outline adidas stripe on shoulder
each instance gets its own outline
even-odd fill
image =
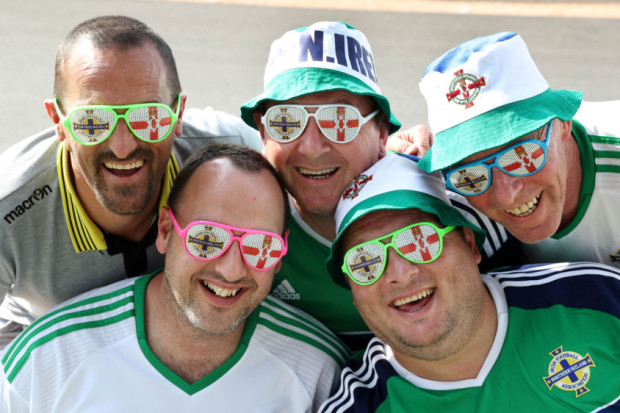
[[[49,342],[76,331],[107,326],[114,324],[134,316],[134,280],[124,280],[122,281],[81,295],[56,308],[38,319],[9,345],[2,356],[2,366],[9,381],[13,380],[28,359],[32,352]]]

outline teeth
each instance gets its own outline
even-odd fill
[[[434,291],[434,289],[428,289],[426,290],[421,292],[415,295],[402,299],[398,300],[393,303],[394,306],[398,307],[400,306],[408,303],[417,301],[432,294]]]
[[[129,164],[120,164],[108,162],[105,162],[104,165],[109,169],[113,169],[124,170],[140,168],[144,164],[144,160],[138,160],[140,161],[136,161]]]
[[[204,285],[218,296],[223,297],[235,296],[241,289],[231,290],[222,288],[211,284],[205,281],[202,281],[203,285]]]
[[[507,210],[505,211],[511,214],[521,217],[526,216],[532,213],[536,208],[537,203],[540,198],[541,194],[538,194],[535,198],[520,206],[513,209]]]
[[[316,171],[310,170],[303,168],[298,168],[299,172],[305,176],[311,178],[315,179],[319,179],[324,177],[330,175],[337,170],[337,168],[333,168]]]

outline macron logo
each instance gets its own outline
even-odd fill
[[[292,286],[288,281],[289,280],[285,280],[280,283],[280,285],[271,292],[271,295],[279,299],[284,300],[300,300],[300,294],[296,292]]]

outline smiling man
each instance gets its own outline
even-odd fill
[[[448,188],[464,196],[469,204],[499,223],[520,240],[527,262],[572,261],[587,260],[620,266],[620,221],[616,206],[620,204],[620,125],[616,116],[620,109],[620,101],[595,103],[581,102],[582,92],[551,89],[533,61],[522,38],[515,33],[504,32],[468,41],[443,54],[428,66],[420,83],[420,88],[427,102],[430,126],[434,134],[434,142],[419,165],[427,171],[443,171]]]
[[[157,248],[165,257],[164,271],[119,282],[84,294],[43,316],[14,341],[2,354],[0,411],[8,413],[61,411],[66,412],[107,411],[130,412],[212,411],[217,412],[314,412],[330,392],[348,352],[342,343],[325,327],[309,316],[268,295],[274,276],[287,250],[287,222],[289,215],[286,193],[275,170],[259,152],[239,145],[213,145],[188,160],[179,174],[158,222]]]
[[[385,146],[388,134],[397,130],[400,125],[391,112],[389,101],[381,94],[371,47],[365,35],[350,25],[340,22],[318,22],[309,26],[288,32],[273,42],[265,71],[263,92],[241,107],[241,117],[249,125],[259,129],[263,143],[263,152],[280,173],[291,197],[292,214],[290,243],[292,252],[284,259],[282,269],[276,276],[272,294],[315,316],[343,338],[353,348],[363,348],[371,335],[352,304],[348,291],[335,289],[323,265],[335,234],[334,213],[339,197],[355,177],[385,155]]]
[[[80,293],[162,267],[163,259],[154,246],[159,208],[165,203],[179,166],[194,150],[219,141],[262,147],[258,135],[238,119],[212,110],[186,110],[174,58],[167,43],[148,26],[132,18],[121,16],[102,16],[82,22],[69,33],[58,49],[55,69],[54,98],[44,103],[55,128],[15,144],[0,156],[0,163],[6,172],[0,192],[1,229],[3,240],[0,259],[0,348],[34,320],[55,305]]]
[[[620,363],[617,353],[620,325],[620,270],[597,263],[563,263],[513,268],[481,275],[478,269],[479,250],[484,234],[450,205],[441,175],[427,173],[417,167],[417,163],[401,155],[389,154],[362,174],[368,182],[354,198],[342,198],[336,211],[337,233],[326,265],[336,284],[351,289],[354,302],[366,323],[376,335],[365,350],[343,370],[339,387],[319,411],[323,413],[348,412],[486,412],[561,411],[600,412],[613,411],[620,407],[620,391],[617,373]]]

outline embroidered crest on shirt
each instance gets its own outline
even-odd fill
[[[543,378],[550,391],[555,387],[565,391],[575,391],[577,398],[591,391],[586,386],[591,376],[591,368],[596,366],[588,353],[583,357],[578,353],[570,351],[563,351],[561,346],[550,353],[553,358],[550,363],[548,368],[549,376]]]

